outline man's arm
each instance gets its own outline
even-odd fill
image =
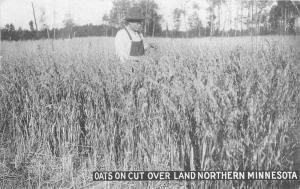
[[[128,54],[127,50],[128,52],[126,45],[127,42],[123,31],[119,31],[116,36],[115,39],[115,44],[116,54],[118,57],[122,62],[126,60],[128,58]]]

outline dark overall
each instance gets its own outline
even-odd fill
[[[145,53],[143,41],[139,33],[138,34],[141,39],[141,41],[132,41],[132,38],[129,32],[125,26],[125,29],[131,41],[130,57],[131,56],[143,56]]]

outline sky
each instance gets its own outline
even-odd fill
[[[69,14],[77,25],[82,25],[91,23],[96,25],[102,23],[102,16],[106,13],[108,14],[112,7],[112,0],[0,0],[0,27],[2,27],[8,23],[13,23],[17,30],[20,26],[24,29],[29,29],[29,21],[34,20],[33,17],[32,2],[35,9],[37,22],[39,29],[41,26],[41,19],[43,11],[45,14],[45,22],[50,28],[55,27],[63,27],[63,21]],[[167,24],[169,29],[173,29],[173,18],[172,13],[175,8],[185,9],[188,15],[194,11],[192,7],[194,2],[201,6],[198,12],[204,27],[207,21],[207,10],[208,5],[207,0],[153,0],[159,5],[159,13],[163,15],[162,26],[164,30]],[[224,10],[226,13],[230,13],[230,16],[235,16],[237,8],[233,2],[230,7],[225,7]],[[185,25],[182,23],[180,30],[185,30]]]
[[[63,27],[63,21],[68,13],[74,20],[77,25],[82,25],[91,23],[94,24],[102,24],[102,17],[105,13],[109,13],[112,7],[112,0],[0,0],[0,26],[2,27],[8,23],[13,23],[16,28],[22,27],[23,28],[29,29],[29,21],[34,19],[33,18],[32,2],[34,6],[36,14],[38,26],[41,25],[40,20],[43,11],[45,14],[45,23],[51,27]],[[186,5],[183,0],[155,0],[159,6],[159,13],[163,15],[164,19],[162,22],[163,27],[166,27],[167,23],[169,28],[173,28],[173,18],[172,13],[175,8],[182,8],[185,6],[188,13],[191,6]],[[206,0],[198,0],[199,3],[204,10],[207,5]],[[205,10],[199,12],[204,22],[206,15]]]
[[[33,13],[32,6],[31,2],[33,2],[36,14],[38,25],[43,11],[45,12],[46,22],[50,27],[62,27],[66,14],[70,14],[74,20],[76,24],[81,25],[90,23],[97,24],[101,23],[101,19],[104,13],[108,12],[112,8],[112,4],[111,0],[0,0],[0,24],[2,27],[7,23],[13,23],[16,28],[20,27],[29,29],[29,21],[33,19]]]

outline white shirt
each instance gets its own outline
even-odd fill
[[[129,59],[136,59],[136,57],[130,56],[131,42],[131,41],[128,34],[125,29],[122,29],[118,31],[115,38],[115,47],[116,53],[120,60],[123,62]],[[133,42],[134,41],[139,41],[143,40],[143,36],[140,32],[140,35],[136,32],[127,27],[126,27],[131,36]],[[145,44],[144,42],[144,46],[145,48]]]

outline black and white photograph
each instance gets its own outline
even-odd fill
[[[184,189],[300,189],[300,0],[0,0],[0,188],[7,189]]]

